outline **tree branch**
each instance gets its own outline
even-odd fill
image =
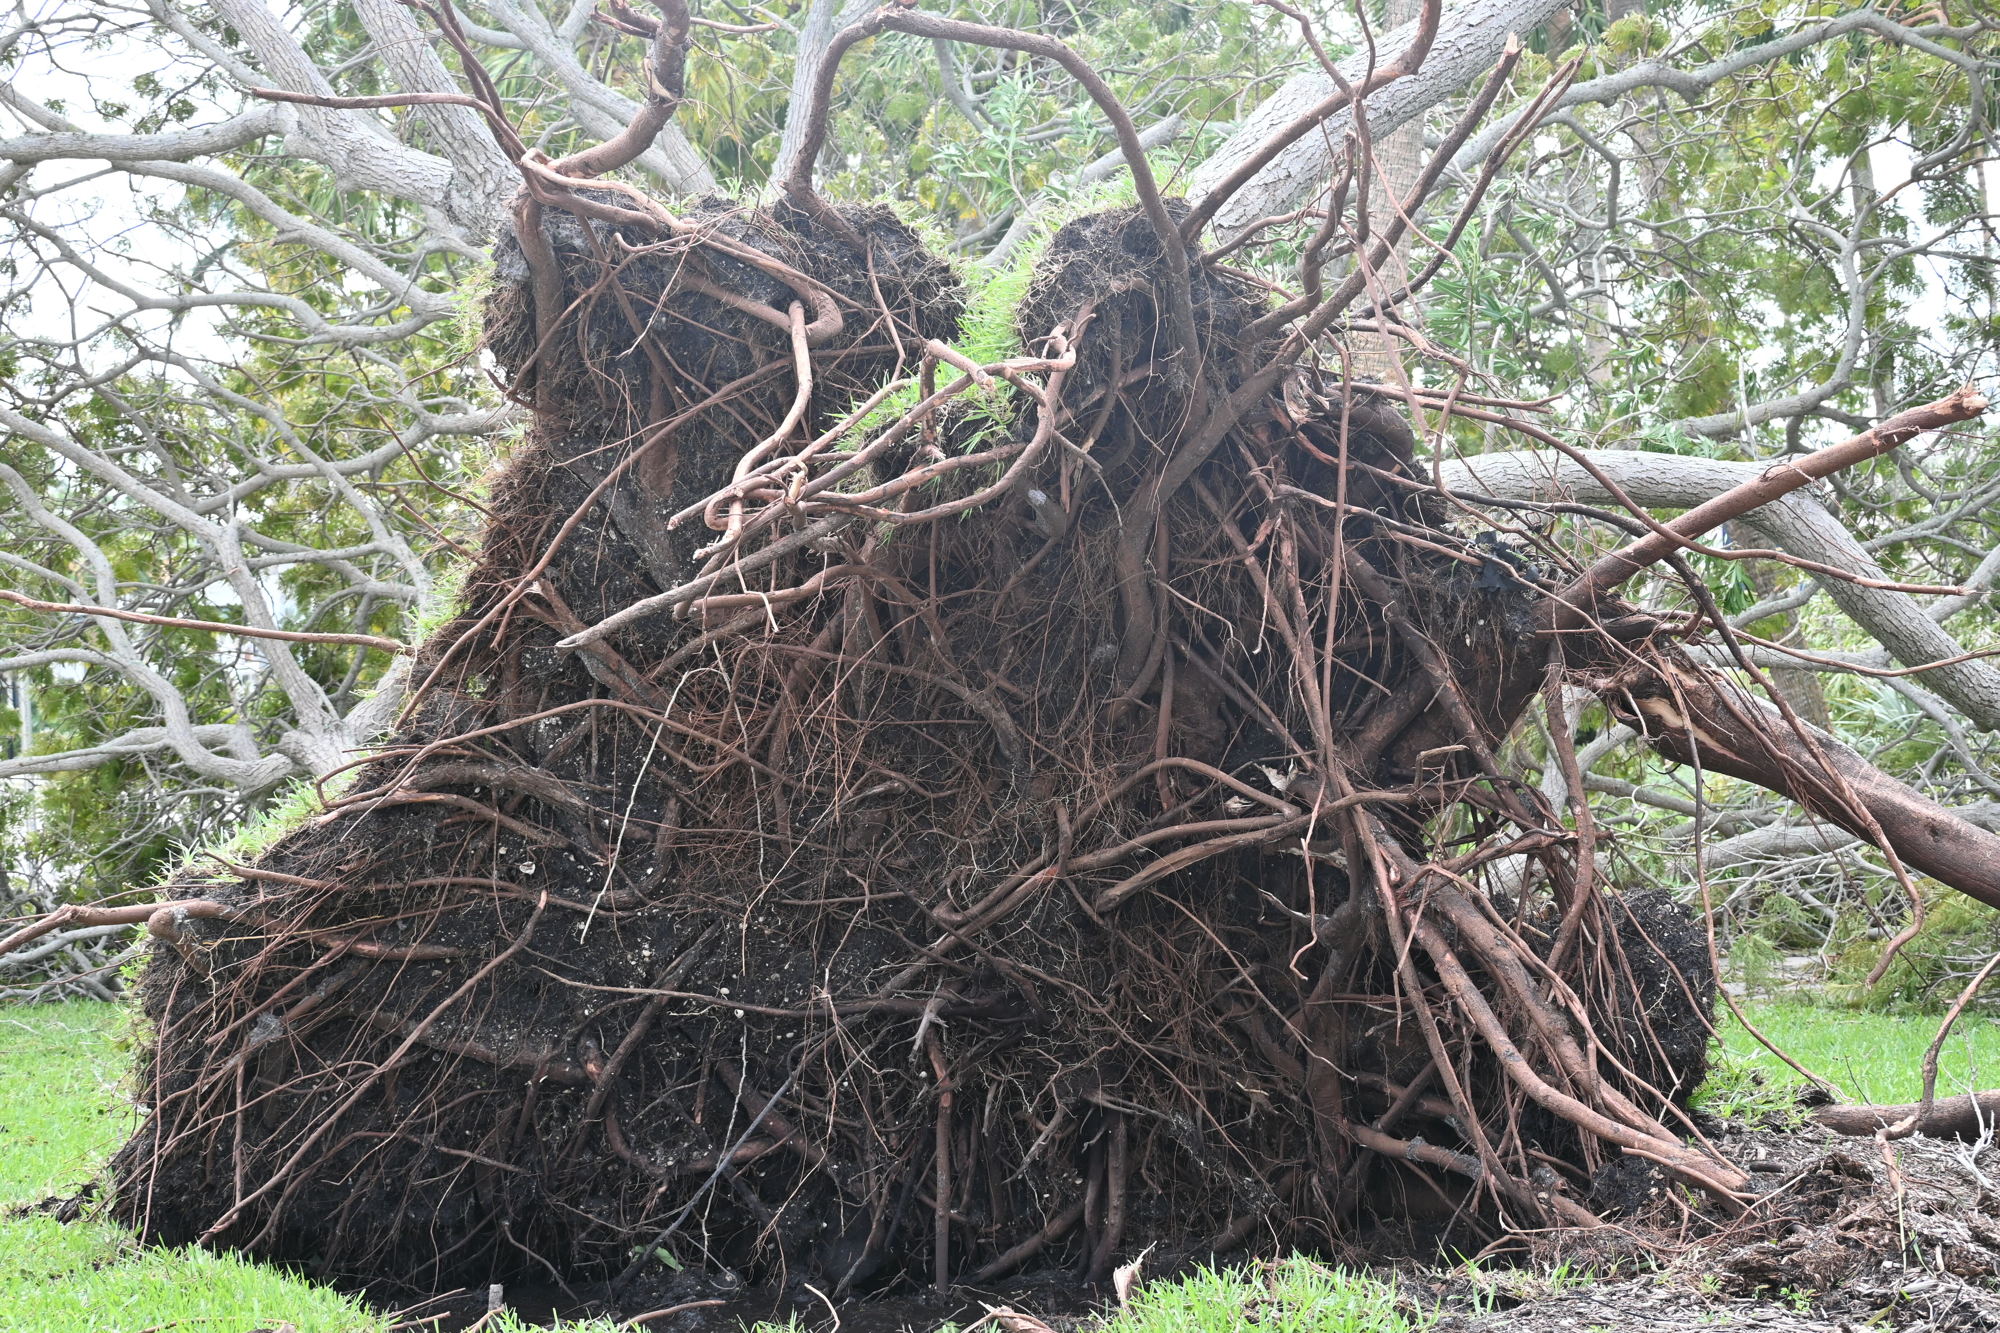
[[[1439,473],[1448,491],[1519,501],[1569,500],[1616,507],[1622,501],[1575,458],[1543,450],[1496,453],[1443,462]],[[1726,491],[1755,481],[1766,471],[1761,465],[1640,451],[1591,450],[1590,465],[1643,507],[1694,509]],[[1732,520],[1758,542],[1874,580],[1887,581],[1887,573],[1809,491],[1801,490],[1736,515]],[[1906,666],[1922,666],[1963,655],[1966,650],[1909,595],[1839,579],[1812,576],[1844,612]],[[2000,730],[2000,672],[1986,662],[1965,661],[1926,672],[1927,683],[1985,729]]]
[[[1449,10],[1436,25],[1438,35],[1419,74],[1384,85],[1364,100],[1370,135],[1379,140],[1469,84],[1498,61],[1511,35],[1527,32],[1563,7],[1563,0],[1470,0]],[[1349,122],[1343,112],[1325,121],[1316,131],[1298,138],[1271,160],[1214,215],[1215,227],[1226,239],[1259,219],[1288,212],[1332,178],[1336,152]],[[1190,182],[1189,197],[1202,202],[1269,142],[1311,109],[1339,93],[1337,84],[1324,70],[1315,67],[1298,74],[1246,116],[1234,134],[1194,170]],[[1378,52],[1409,47],[1424,21],[1420,19],[1378,38],[1374,52],[1361,52],[1340,64],[1342,79],[1357,86],[1367,79]]]

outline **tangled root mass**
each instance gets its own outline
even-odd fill
[[[1520,1096],[1468,1030],[1446,1024],[1447,1071],[1414,1014],[1448,979],[1393,946],[1359,849],[1302,769],[1302,738],[1329,734],[1395,839],[1419,860],[1497,819],[1382,720],[1414,666],[1379,602],[1343,573],[1352,551],[1401,591],[1400,613],[1468,659],[1506,650],[1536,592],[1532,566],[1475,552],[1414,485],[1411,432],[1378,401],[1306,371],[1216,447],[1136,543],[1127,527],[1206,404],[1239,386],[1261,293],[1218,268],[1195,275],[1199,357],[1164,332],[1158,238],[1135,212],[1085,217],[1054,238],[1019,319],[1025,370],[946,396],[926,345],[953,339],[965,299],[956,276],[886,211],[738,212],[715,206],[694,218],[726,245],[665,241],[552,213],[527,251],[504,253],[487,338],[537,425],[500,484],[463,611],[424,645],[403,727],[327,810],[248,866],[200,866],[172,890],[231,908],[156,951],[143,990],[155,1036],[141,1072],[152,1115],[116,1160],[116,1211],[156,1241],[204,1239],[339,1274],[433,1286],[530,1276],[617,1277],[664,1250],[678,1264],[854,1290],[1060,1261],[1092,1274],[1148,1242],[1325,1246],[1369,1216],[1442,1199],[1478,1223],[1514,1201],[1480,1184],[1477,1139],[1519,1176],[1582,1199],[1616,1153]],[[1471,958],[1481,930],[1516,941],[1598,1034],[1601,1077],[1654,1116],[1698,1080],[1711,983],[1701,942],[1663,898],[1580,907],[1579,945],[1533,873],[1509,897],[1469,891],[1437,928]],[[717,569],[703,507],[761,441],[821,438],[897,375],[915,382],[763,491],[743,522],[811,501],[824,531],[577,648],[562,640]],[[1323,644],[1328,668],[1308,691],[1287,659],[1294,639]],[[810,400],[791,429],[805,323],[812,322]],[[1491,1114],[1472,1127],[1443,1098],[1454,1081]]]

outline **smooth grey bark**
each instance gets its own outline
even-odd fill
[[[479,111],[463,106],[437,106],[414,109],[454,169],[452,195],[445,208],[476,240],[487,241],[495,235],[506,205],[520,185],[517,171],[504,157]],[[375,51],[392,75],[396,85],[405,92],[462,93],[461,83],[437,53],[433,37],[418,27],[407,7],[394,0],[355,0],[355,11],[373,41]]]
[[[292,148],[328,167],[343,188],[377,189],[442,208],[449,206],[453,173],[451,162],[400,143],[383,122],[370,115],[298,104],[291,109],[294,132],[286,136]],[[301,94],[331,96],[335,89],[264,0],[211,0],[216,14],[228,22],[256,57],[267,84]]]
[[[770,176],[773,183],[789,179],[796,166],[805,136],[805,124],[789,112],[808,105],[811,90],[825,61],[828,46],[839,33],[876,9],[875,0],[814,0],[799,28],[787,116]]]
[[[601,140],[612,138],[641,112],[641,104],[604,83],[586,68],[576,54],[573,36],[557,31],[535,5],[518,0],[489,0],[488,10],[571,96],[567,112],[587,133]],[[661,129],[653,144],[633,162],[672,193],[686,197],[713,194],[720,188],[710,168],[676,124],[669,122]]]
[[[1441,466],[1442,483],[1450,490],[1514,500],[1570,500],[1617,509],[1619,501],[1575,460],[1551,450],[1499,453],[1448,461]],[[1765,472],[1763,465],[1639,451],[1594,450],[1588,456],[1601,472],[1641,506],[1666,509],[1687,509]],[[1808,491],[1800,491],[1734,521],[1748,538],[1737,545],[1775,548],[1870,579],[1890,578],[1854,536]],[[1842,579],[1811,575],[1840,608],[1906,666],[1922,666],[1963,654],[1966,650],[1909,594],[1861,586]],[[1938,667],[1922,674],[1922,682],[1986,730],[2000,730],[2000,673],[1982,659]]]
[[[1859,837],[1836,826],[1824,823],[1808,825],[1776,825],[1745,832],[1707,845],[1703,850],[1703,864],[1709,872],[1718,872],[1761,863],[1782,862],[1863,845]],[[1953,806],[1954,813],[1967,822],[2000,833],[2000,802],[1981,801]]]
[[[1370,134],[1379,140],[1412,121],[1493,67],[1512,33],[1524,34],[1565,6],[1566,0],[1469,0],[1444,12],[1432,50],[1418,73],[1383,87],[1365,103]],[[1213,226],[1225,238],[1260,218],[1289,211],[1326,184],[1351,116],[1343,111],[1284,150],[1216,214]],[[1232,170],[1288,124],[1335,91],[1335,82],[1325,71],[1315,66],[1296,75],[1247,115],[1235,133],[1192,173],[1189,197],[1204,199]],[[1355,83],[1405,49],[1416,29],[1412,22],[1376,39],[1373,59],[1365,49],[1339,63],[1342,78]]]
[[[35,133],[0,139],[0,160],[23,165],[74,159],[102,160],[117,164],[155,160],[179,161],[233,151],[284,129],[289,117],[276,104],[259,104],[228,120],[209,124],[143,134],[92,133],[83,131]]]

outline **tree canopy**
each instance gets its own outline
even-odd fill
[[[15,894],[90,897],[148,883],[177,853],[298,783],[335,771],[395,714],[404,680],[395,651],[450,612],[493,468],[521,423],[478,346],[475,307],[492,280],[488,251],[518,180],[474,108],[439,98],[486,79],[525,144],[553,159],[605,140],[658,98],[645,82],[651,17],[625,5],[496,0],[445,11],[372,0],[284,7],[258,0],[23,1],[0,39],[5,292],[0,340],[0,562],[23,605],[0,606],[7,750],[0,760],[0,839]],[[1560,7],[1542,0],[1479,0],[1447,10],[1425,72],[1366,103],[1383,161],[1398,133],[1427,150],[1451,130],[1515,31],[1523,41],[1486,122],[1459,147],[1380,286],[1429,277],[1383,321],[1393,376],[1423,389],[1426,444],[1487,494],[1611,503],[1610,489],[1477,411],[1480,393],[1547,400],[1542,428],[1597,455],[1605,478],[1637,503],[1671,513],[1747,474],[1984,374],[1996,347],[1989,19],[1940,7],[1898,15],[1836,4]],[[1785,551],[1790,562],[1692,556],[1759,661],[1805,714],[1941,798],[1991,818],[2000,702],[1990,591],[2000,563],[1997,453],[1975,432],[1940,436],[1731,525],[1729,544]],[[883,32],[841,63],[818,185],[833,200],[887,200],[957,255],[996,329],[1006,327],[1033,251],[1061,220],[1130,191],[1110,126],[1055,60]],[[953,12],[1062,38],[1106,77],[1172,193],[1209,189],[1287,115],[1394,51],[1416,12],[1225,3],[1010,3]],[[1706,828],[1708,867],[1738,875],[1781,862],[1799,894],[1727,896],[1785,947],[1835,939],[1829,895],[1896,916],[1887,874],[1845,836],[1801,826],[1795,809],[1720,778],[1699,787],[1631,750],[1628,733],[1579,698],[1516,739],[1514,761],[1553,794],[1566,785],[1542,738],[1554,726],[1580,738],[1583,783],[1618,809],[1636,872],[1683,865]],[[812,3],[699,9],[678,110],[622,174],[668,197],[769,198],[801,152],[798,106],[831,44],[868,17],[867,4]],[[1333,130],[1303,136],[1216,220],[1219,238],[1261,220],[1246,270],[1276,280],[1297,262],[1341,151]],[[428,104],[319,106],[258,96],[260,88],[350,99],[430,97]],[[183,622],[223,622],[319,639],[243,638]],[[458,23],[479,70],[436,34],[441,15]],[[51,606],[111,608],[176,623],[99,618]],[[1605,533],[1559,520],[1563,540],[1585,550]]]

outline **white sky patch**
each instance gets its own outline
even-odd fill
[[[106,163],[84,159],[40,163],[12,192],[36,223],[52,231],[110,279],[143,292],[175,293],[203,258],[193,246],[155,220],[154,213],[176,209],[185,202],[185,188],[171,182],[133,176]],[[100,39],[72,41],[53,50],[16,50],[11,87],[91,132],[130,133],[132,126],[102,113],[107,104],[144,105],[133,84],[148,74],[170,88],[191,82],[192,64],[184,64],[154,43],[119,34]],[[68,342],[87,337],[120,316],[140,334],[194,359],[228,359],[232,342],[220,332],[224,315],[220,309],[135,313],[131,300],[97,283],[72,265],[59,262],[33,272],[24,302],[11,313],[7,333],[23,338]],[[0,106],[0,122],[8,135],[44,132],[43,127],[13,108]],[[112,364],[121,354],[115,340],[107,339],[87,352],[89,364]],[[225,118],[230,111],[188,94],[197,106],[195,124]],[[54,247],[40,239],[35,247],[46,256]]]

